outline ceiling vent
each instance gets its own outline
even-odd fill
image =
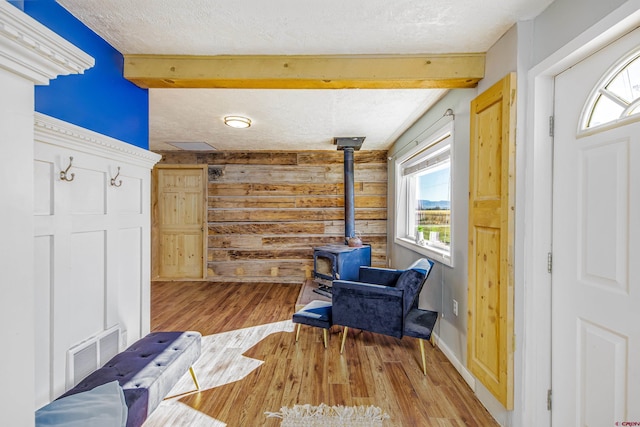
[[[166,143],[182,150],[191,151],[215,151],[216,148],[205,142],[168,142]]]

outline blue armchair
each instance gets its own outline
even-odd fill
[[[434,263],[424,258],[415,262],[405,270],[399,270],[370,267],[360,267],[358,281],[334,280],[332,286],[332,302],[333,324],[344,326],[340,352],[343,352],[349,327],[399,338],[405,335],[419,339],[422,357],[423,371],[426,376],[426,365],[424,349],[424,340],[430,340],[432,331],[439,313],[418,308],[418,297],[429,275]]]

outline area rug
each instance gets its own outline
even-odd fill
[[[308,405],[296,405],[292,408],[282,407],[279,412],[266,412],[267,417],[273,417],[282,419],[281,427],[382,427],[384,420],[391,418],[381,409],[374,406],[359,406],[347,407],[339,405],[337,406],[329,406],[325,404],[314,406]]]

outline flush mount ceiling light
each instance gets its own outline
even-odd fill
[[[228,116],[224,117],[224,123],[228,126],[235,128],[247,128],[251,126],[251,120],[248,118],[240,116]]]

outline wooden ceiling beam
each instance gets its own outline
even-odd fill
[[[142,88],[253,88],[276,89],[348,89],[352,88],[371,89],[434,88],[473,88],[484,77],[485,53],[472,54],[390,55],[322,56],[189,56],[167,55],[124,55],[124,77]]]

